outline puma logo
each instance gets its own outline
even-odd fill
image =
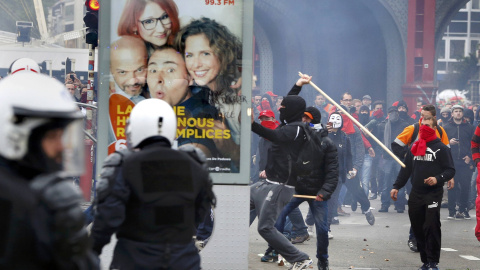
[[[427,146],[427,150],[426,151],[432,154],[433,154],[433,155],[436,160],[436,152],[440,151],[440,149],[438,149],[434,152],[433,150],[428,147]]]

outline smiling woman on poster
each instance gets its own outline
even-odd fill
[[[167,44],[172,44],[174,38],[180,27],[180,23],[178,15],[178,10],[177,6],[173,0],[127,0],[118,25],[118,36],[128,35],[141,37],[145,42],[150,54],[156,48],[162,47]]]
[[[225,149],[222,153],[230,152],[228,156],[232,157],[235,162],[239,157],[239,150],[240,128],[239,117],[242,100],[241,91],[231,87],[239,77],[239,71],[237,66],[237,62],[241,57],[241,44],[238,38],[234,35],[224,26],[208,18],[202,18],[198,20],[194,20],[188,25],[181,29],[175,40],[175,47],[184,55],[187,69],[197,85],[210,88],[210,100],[219,110],[231,131],[232,136],[232,140],[226,140],[217,143],[223,145],[223,147],[216,147]],[[217,121],[215,129],[227,129],[223,122]]]

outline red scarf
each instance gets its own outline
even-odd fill
[[[383,111],[381,109],[376,111],[373,113],[373,116],[377,118],[378,119],[382,118],[384,115]]]
[[[267,121],[262,121],[261,124],[263,126],[270,129],[276,129],[278,126],[276,122],[277,122],[279,121],[273,122],[275,121],[271,121],[265,120]]]
[[[411,149],[412,154],[415,156],[424,156],[426,152],[427,147],[426,144],[427,143],[437,138],[436,131],[433,129],[425,125],[422,125],[419,130],[419,140],[414,143]]]
[[[355,130],[353,125],[353,121],[350,118],[343,114],[342,115],[343,124],[342,131],[344,131],[347,135],[352,134],[356,131]]]

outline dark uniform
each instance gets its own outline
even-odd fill
[[[98,257],[91,251],[87,232],[84,226],[84,216],[79,203],[84,199],[74,187],[71,182],[59,177],[54,174],[28,179],[13,167],[8,165],[8,161],[0,157],[0,213],[1,217],[0,222],[0,269],[26,269],[30,270],[41,269],[99,269]]]
[[[96,207],[97,212],[91,235],[94,242],[94,249],[100,254],[102,249],[110,240],[111,234],[116,233],[118,239],[112,260],[111,269],[200,269],[200,258],[192,237],[195,233],[195,229],[201,221],[215,200],[212,190],[212,182],[199,157],[195,151],[178,151],[170,148],[170,144],[165,138],[148,139],[146,143],[142,143],[141,151],[134,151],[126,150],[109,155],[105,162],[98,188],[98,199]]]

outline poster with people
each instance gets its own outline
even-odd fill
[[[149,98],[163,99],[173,106],[177,116],[178,126],[175,147],[193,145],[201,149],[206,155],[210,172],[227,173],[238,173],[240,169],[240,121],[241,105],[247,101],[241,92],[243,4],[240,0],[117,0],[111,9],[110,60],[110,93],[109,108],[111,127],[109,134],[109,154],[126,146],[126,128],[129,114],[136,103]]]

